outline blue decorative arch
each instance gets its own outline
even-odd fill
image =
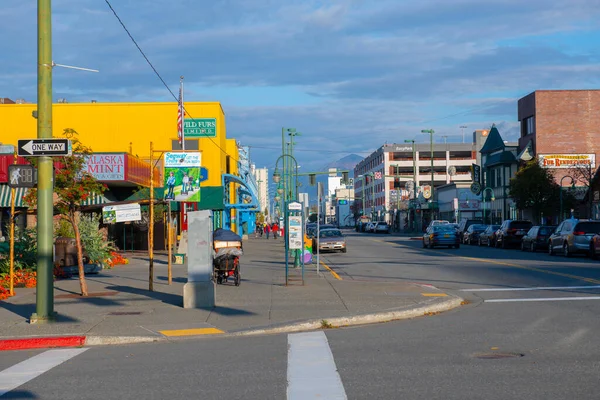
[[[247,196],[251,198],[251,203],[237,203],[229,204],[228,198],[224,203],[225,209],[255,209],[259,207],[259,203],[255,193],[248,185],[247,182],[242,179],[238,176],[230,174],[222,174],[223,186],[224,188],[228,188],[228,183],[236,183],[242,186],[238,191],[239,194]],[[228,196],[232,195],[225,190]]]

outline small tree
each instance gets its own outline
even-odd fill
[[[54,191],[57,197],[54,206],[56,212],[72,226],[76,241],[79,279],[82,296],[88,296],[88,291],[84,273],[82,241],[79,226],[79,213],[82,204],[90,195],[100,195],[106,190],[106,186],[99,182],[84,170],[86,158],[92,155],[92,150],[81,143],[77,137],[78,133],[72,129],[68,128],[64,130],[63,135],[71,140],[73,155],[67,156],[55,157],[54,178]],[[28,192],[25,201],[32,206],[37,203],[37,190],[34,188]]]
[[[560,192],[560,187],[556,183],[552,174],[549,170],[541,167],[537,159],[533,159],[525,164],[510,181],[510,196],[513,198],[518,209],[531,209],[539,222],[542,214],[549,215],[557,214]]]
[[[570,174],[576,182],[580,182],[586,186],[588,199],[588,203],[586,206],[586,213],[591,218],[593,213],[592,208],[592,198],[591,189],[593,180],[597,170],[593,168],[591,164],[578,164],[569,169]]]

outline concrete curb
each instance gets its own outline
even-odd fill
[[[327,322],[327,328],[334,328],[381,323],[404,319],[408,319],[448,311],[460,306],[464,299],[450,294],[449,298],[442,301],[436,299],[434,303],[422,305],[415,308],[342,317],[323,318],[303,321],[271,327],[234,332],[207,336],[214,337],[229,337],[252,336],[283,333],[288,333],[324,329],[323,323]],[[98,336],[67,335],[63,336],[31,337],[0,339],[0,351],[89,346],[119,345],[147,343],[162,343],[175,341],[167,337],[163,336]],[[185,337],[188,339],[196,339],[200,337],[207,337],[206,335]]]
[[[327,322],[328,327],[335,328],[351,326],[381,323],[404,319],[408,319],[423,316],[427,314],[433,314],[451,310],[461,305],[463,299],[457,296],[450,295],[449,299],[431,304],[424,305],[408,309],[343,317],[322,318],[322,319],[304,321],[296,323],[261,329],[254,329],[226,334],[225,336],[248,336],[268,334],[287,333],[323,329],[323,322]]]

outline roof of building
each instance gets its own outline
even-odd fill
[[[484,154],[488,154],[498,150],[502,150],[505,148],[505,144],[497,128],[493,125],[488,135],[488,137],[483,147],[481,148],[480,153]]]
[[[495,165],[504,164],[511,164],[516,162],[515,155],[511,152],[507,151],[503,151],[503,152],[486,157],[485,167],[490,167]]]

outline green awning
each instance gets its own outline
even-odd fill
[[[0,185],[0,207],[4,207],[9,208],[11,207],[11,189],[8,185]],[[15,207],[28,207],[23,201],[23,197],[26,195],[28,188],[15,188]]]

